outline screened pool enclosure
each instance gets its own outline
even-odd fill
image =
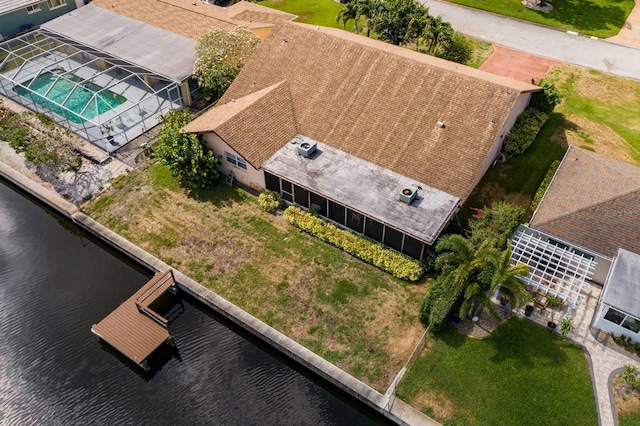
[[[83,138],[108,152],[112,152],[157,124],[159,115],[172,108],[177,108],[185,104],[184,99],[191,100],[188,84],[158,74],[88,46],[43,29],[39,29],[0,44],[0,93],[29,109],[50,115],[59,124],[68,128]]]

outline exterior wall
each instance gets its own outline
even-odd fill
[[[41,11],[29,14],[25,7],[4,15],[0,15],[0,35],[7,37],[12,36],[21,31],[22,26],[29,24],[33,26],[37,26],[77,8],[77,0],[66,0],[66,6],[61,6],[50,10],[46,1],[39,3]]]
[[[504,138],[515,122],[519,114],[528,106],[531,95],[531,93],[521,93],[514,105],[509,116],[508,117],[502,130],[495,141],[492,148],[488,154],[484,163],[476,178],[473,187],[475,188],[496,159],[501,149]]]
[[[264,171],[255,169],[251,164],[247,163],[247,168],[246,170],[230,163],[226,159],[225,152],[242,157],[224,141],[219,136],[214,133],[207,133],[203,135],[203,139],[209,148],[211,148],[221,161],[221,163],[218,169],[221,173],[228,175],[230,171],[233,171],[236,180],[249,187],[262,192],[265,188]]]
[[[598,328],[606,332],[610,333],[614,333],[616,335],[624,335],[629,337],[633,343],[640,343],[640,334],[634,332],[626,328],[616,324],[604,318],[608,311],[612,307],[606,304],[599,302],[597,311],[595,315],[596,319],[594,322],[594,327]]]

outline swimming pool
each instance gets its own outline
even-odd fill
[[[16,86],[14,90],[20,95],[28,98],[31,89],[31,98],[39,105],[65,117],[75,123],[83,123],[126,102],[126,98],[91,82],[85,82],[79,85],[75,84],[83,80],[74,74],[65,74],[58,79],[59,72],[54,71],[43,73],[33,80],[26,81],[20,86]],[[100,92],[92,103],[93,95]],[[63,104],[68,110],[58,106]],[[24,87],[30,86],[30,90]]]

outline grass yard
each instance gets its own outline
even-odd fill
[[[573,145],[621,160],[640,165],[640,82],[609,75],[596,71],[569,65],[553,67],[546,79],[558,87],[564,98],[543,128],[532,146],[522,155],[490,169],[464,205],[460,213],[463,227],[476,209],[491,205],[494,201],[507,201],[528,209],[531,201],[552,162],[563,157],[568,145]]]
[[[281,216],[274,216],[260,210],[256,199],[241,189],[222,186],[191,196],[181,189],[167,168],[152,161],[115,182],[107,193],[85,205],[83,209],[92,217],[272,326],[351,374],[383,393],[411,353],[423,330],[417,318],[419,306],[426,292],[426,285],[402,282],[288,225]]]
[[[625,22],[634,5],[634,0],[552,0],[547,2],[553,5],[553,9],[549,12],[540,12],[525,7],[520,0],[447,0],[455,3],[495,13],[541,24],[566,30],[572,30],[584,34],[601,38],[606,38],[616,35]]]
[[[263,0],[258,4],[285,12],[294,14],[298,16],[296,22],[304,23],[329,27],[343,28],[342,24],[337,23],[336,18],[337,14],[345,5],[332,0]],[[348,30],[352,29],[353,23],[352,20],[347,27]]]
[[[398,397],[416,407],[446,425],[511,425],[515,424],[574,425],[596,425],[598,420],[587,360],[586,356],[580,348],[566,340],[518,317],[512,317],[483,340],[469,338],[449,329],[432,337],[428,347],[409,369],[398,387]]]

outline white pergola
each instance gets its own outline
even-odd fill
[[[529,274],[521,279],[529,286],[546,295],[555,296],[565,301],[573,308],[580,304],[586,298],[585,287],[585,280],[590,279],[595,271],[596,262],[592,257],[582,252],[563,247],[550,241],[538,232],[525,227],[520,226],[511,239],[512,245],[512,251],[511,260],[513,264],[522,263],[529,266]]]

